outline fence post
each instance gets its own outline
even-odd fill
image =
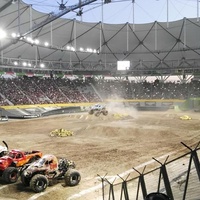
[[[145,198],[147,194],[146,184],[145,183],[144,176],[144,172],[146,168],[146,166],[145,166],[141,174],[138,170],[137,170],[134,168],[133,168],[139,175],[138,185],[137,190],[137,195],[136,200],[138,200],[139,191],[140,185],[141,183],[142,195],[143,193],[143,198]]]
[[[180,143],[182,144],[191,151],[190,159],[189,162],[187,174],[185,186],[184,190],[183,199],[184,200],[185,200],[187,191],[187,189],[189,178],[191,167],[192,160],[193,160],[196,170],[199,180],[200,180],[200,165],[198,157],[197,152],[196,152],[200,142],[197,144],[194,150],[182,142]]]
[[[102,194],[103,200],[106,200],[104,199],[105,193],[104,188],[105,182],[104,184],[105,180],[105,177],[107,174],[107,172],[104,176],[104,177],[102,177],[98,174],[96,175],[100,177],[102,184]]]
[[[167,194],[170,198],[170,200],[174,200],[174,199],[170,183],[166,167],[166,163],[169,156],[168,156],[163,164],[159,161],[154,158],[153,159],[161,165],[160,169],[159,184],[160,186],[160,182],[161,176],[162,175],[166,191]]]
[[[122,183],[121,194],[120,199],[122,199],[122,196],[124,192],[124,196],[125,200],[129,200],[129,198],[127,186],[127,180],[130,174],[127,174],[129,175],[125,178],[127,179],[124,179],[118,175],[122,180],[123,182]]]
[[[105,178],[104,180],[110,185],[109,188],[109,193],[108,197],[109,195],[108,199],[111,200],[111,196],[112,198],[112,200],[115,200],[114,189],[113,190],[113,185],[116,179],[117,178],[114,179],[112,183]]]
[[[197,149],[200,143],[199,141],[195,148],[194,150],[193,150],[185,144],[182,142],[180,143],[182,144],[186,147],[191,151],[191,156],[193,160],[197,173],[199,179],[200,181],[200,164],[199,159],[197,153]]]

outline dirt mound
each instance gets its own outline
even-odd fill
[[[123,172],[138,166],[152,159],[152,157],[158,158],[159,156],[168,155],[169,152],[176,152],[182,149],[187,152],[189,151],[180,143],[181,141],[188,145],[193,144],[200,140],[199,129],[200,131],[199,113],[190,113],[164,112],[154,112],[150,111],[146,112],[138,112],[130,109],[130,113],[123,113],[122,110],[117,111],[116,107],[112,106],[115,113],[109,112],[108,116],[91,116],[86,113],[72,114],[66,114],[35,119],[27,120],[10,120],[5,123],[0,123],[0,135],[2,139],[6,141],[11,149],[33,150],[40,150],[45,154],[53,154],[57,156],[73,160],[76,164],[82,175],[82,179],[80,183],[77,187],[69,187],[65,188],[60,184],[47,188],[47,192],[41,193],[39,197],[38,194],[32,193],[29,188],[23,187],[20,181],[16,184],[7,185],[0,181],[0,187],[1,195],[0,199],[15,199],[19,200],[36,199],[41,199],[45,200],[52,199],[67,199],[74,195],[81,194],[76,200],[83,200],[98,199],[102,198],[102,190],[101,183],[98,190],[96,187],[100,183],[96,181],[97,174],[112,176]],[[61,129],[73,131],[74,135],[71,137],[50,137],[49,134],[52,130]],[[181,120],[178,118],[184,114],[192,117],[192,120]],[[91,193],[82,193],[86,190]],[[95,187],[95,191],[90,189]]]
[[[134,119],[134,117],[130,115],[122,113],[115,113],[109,114],[106,116],[102,115],[98,116],[86,114],[84,113],[85,114],[73,115],[68,115],[69,118],[73,118],[82,120],[97,121],[95,120],[99,121],[114,120],[119,120]]]
[[[96,125],[95,124],[91,124],[89,125],[85,128],[80,129],[75,132],[75,135],[78,135],[76,134],[86,137],[91,137],[96,138],[98,137],[103,139],[104,138],[114,137],[123,138],[133,138],[138,135],[140,131],[139,130],[138,128],[130,127],[130,122],[125,123],[118,121],[107,121],[107,123],[106,124],[102,122],[102,124],[100,123]]]

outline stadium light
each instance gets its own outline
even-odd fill
[[[45,67],[44,63],[40,63],[40,67],[43,68]]]
[[[44,44],[46,47],[50,45],[48,44],[50,43],[46,42]]]
[[[36,45],[40,43],[38,39],[34,39],[36,40],[34,41]]]
[[[0,29],[0,40],[5,38],[7,35],[7,34],[4,30]]]
[[[17,35],[16,33],[12,33],[11,35],[14,39],[15,37],[16,39]]]
[[[46,41],[47,42],[40,42],[39,39],[34,39],[30,37],[21,37],[15,33],[12,33],[12,37],[19,37],[20,40],[25,40],[26,42],[31,44],[32,46],[35,45],[46,47],[50,46],[48,45],[50,44]],[[70,45],[65,46],[67,47],[52,46],[52,44],[49,48],[57,49],[63,51],[65,50],[70,51],[76,52],[77,51],[76,48]],[[99,51],[97,49],[87,48],[85,48],[81,47],[77,50],[81,52],[90,53],[99,54]]]
[[[27,63],[25,62],[22,63],[23,66],[27,66]]]
[[[15,66],[19,64],[17,63],[19,62],[15,61],[13,63]]]

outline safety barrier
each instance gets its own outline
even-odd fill
[[[143,200],[150,193],[155,192],[159,192],[165,194],[172,200],[183,200],[200,199],[200,165],[198,157],[200,153],[199,148],[199,142],[193,149],[182,142],[181,143],[185,148],[184,149],[189,151],[169,161],[169,154],[163,162],[162,162],[155,158],[153,158],[153,162],[149,162],[149,165],[154,165],[154,168],[145,172],[148,166],[148,165],[145,165],[141,173],[138,168],[133,168],[131,172],[122,175],[118,175],[112,179],[107,177],[107,174],[104,176],[97,175],[100,177],[102,184],[102,192],[103,200]],[[155,167],[158,163],[159,167]],[[136,176],[134,175],[136,172]]]

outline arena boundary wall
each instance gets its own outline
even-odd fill
[[[165,194],[172,200],[197,200],[200,196],[200,192],[199,188],[200,184],[200,166],[199,159],[200,153],[199,142],[193,149],[182,142],[180,143],[189,151],[181,155],[168,161],[169,157],[169,154],[163,162],[154,158],[153,159],[154,166],[158,165],[158,167],[155,167],[151,170],[145,170],[149,167],[147,165],[142,169],[133,168],[132,172],[128,173],[126,177],[122,177],[122,175],[118,175],[114,178],[110,179],[107,175],[103,176],[98,175],[102,183],[102,200],[138,200],[145,199],[146,196],[151,193],[158,192]]]
[[[78,106],[83,107],[87,107],[97,103],[104,104],[106,105],[112,103],[121,103],[126,105],[135,106],[148,106],[153,105],[158,107],[165,106],[171,106],[178,105],[182,104],[185,100],[173,99],[126,99],[128,100],[122,99],[108,99],[102,102],[94,102],[76,103],[67,103],[49,104],[42,104],[24,105],[14,105],[0,106],[0,107],[5,109],[7,110],[19,108],[19,109],[36,108],[45,108],[52,107],[56,108],[65,107],[70,107],[74,106],[74,107]]]
[[[173,109],[176,108],[176,110],[180,110],[180,105],[183,104],[184,100],[172,99],[130,99],[132,100],[126,99],[128,100],[120,99],[107,99],[107,100],[101,102],[73,103],[69,103],[49,104],[45,104],[23,105],[18,105],[0,106],[0,117],[16,118],[21,119],[35,118],[45,116],[61,114],[70,113],[81,112],[86,111],[90,108],[89,107],[97,103],[102,104],[109,107],[111,104],[115,106],[117,106],[132,107],[139,111],[165,111],[169,109]]]

